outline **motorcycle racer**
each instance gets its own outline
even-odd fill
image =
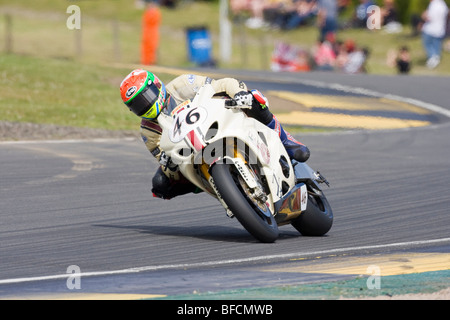
[[[177,168],[170,160],[159,146],[162,130],[157,121],[157,117],[163,109],[168,107],[172,108],[187,100],[192,100],[200,88],[205,84],[211,84],[217,95],[227,95],[236,101],[237,107],[241,107],[248,116],[254,118],[277,132],[288,154],[291,158],[301,162],[307,161],[310,155],[309,148],[297,141],[287,132],[283,128],[278,120],[269,109],[269,103],[266,97],[257,90],[248,90],[247,85],[243,82],[233,78],[213,79],[209,77],[191,74],[185,74],[177,77],[166,85],[154,74],[148,71],[140,69],[135,69],[125,77],[120,86],[121,97],[125,105],[134,113],[141,118],[141,136],[146,146],[153,156],[159,161],[160,165],[152,180],[153,185],[152,192],[154,196],[164,199],[170,199],[176,196],[199,191],[197,187],[184,178]]]

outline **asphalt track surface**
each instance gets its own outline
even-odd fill
[[[348,257],[367,259],[390,253],[437,253],[447,257],[450,252],[450,160],[449,90],[450,78],[412,77],[346,76],[331,74],[283,75],[253,73],[240,76],[250,84],[265,90],[282,87],[294,91],[343,94],[349,88],[362,88],[364,94],[380,93],[409,98],[434,111],[434,123],[426,127],[375,131],[362,130],[327,133],[305,134],[299,137],[312,151],[310,166],[321,171],[332,184],[325,192],[335,214],[335,223],[326,237],[302,237],[290,226],[280,227],[280,239],[272,244],[257,243],[234,219],[229,219],[217,201],[203,194],[179,197],[169,201],[152,198],[150,193],[151,177],[158,166],[139,140],[111,140],[1,143],[0,184],[1,221],[0,228],[0,297],[40,297],[76,294],[137,294],[145,297],[212,292],[243,288],[278,286],[327,281],[350,277],[347,273],[302,272],[301,266],[321,262],[340,262],[345,266]],[[79,288],[69,278],[73,269],[81,272]],[[301,268],[294,272],[283,272],[293,268]]]

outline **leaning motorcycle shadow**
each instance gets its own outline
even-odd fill
[[[211,225],[193,226],[178,226],[156,225],[147,226],[129,225],[119,225],[97,224],[94,227],[110,228],[132,230],[144,234],[148,234],[156,236],[167,236],[185,238],[194,238],[204,240],[221,242],[242,243],[261,243],[250,235],[246,230],[235,227]],[[302,237],[298,232],[287,230],[280,230],[280,234],[276,242],[280,241]]]

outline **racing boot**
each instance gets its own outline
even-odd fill
[[[294,137],[284,130],[277,118],[269,110],[269,105],[268,100],[262,93],[257,90],[252,90],[253,99],[252,108],[247,113],[248,116],[253,117],[277,132],[290,158],[295,160],[299,162],[306,162],[310,156],[310,152],[307,146],[297,141]]]
[[[169,200],[177,196],[184,195],[190,193],[200,193],[201,189],[198,188],[193,184],[183,177],[177,181],[166,176],[161,167],[159,167],[152,180],[153,186],[151,190],[154,197]]]
[[[277,132],[290,158],[298,161],[299,162],[306,162],[310,156],[310,152],[308,147],[301,143],[296,140],[292,135],[285,131],[276,117],[274,115],[272,120],[267,126]]]

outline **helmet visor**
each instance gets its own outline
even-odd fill
[[[131,111],[140,117],[149,112],[155,105],[159,97],[160,91],[158,87],[152,83],[152,84],[148,85],[137,95],[133,99],[127,103],[127,105]]]

